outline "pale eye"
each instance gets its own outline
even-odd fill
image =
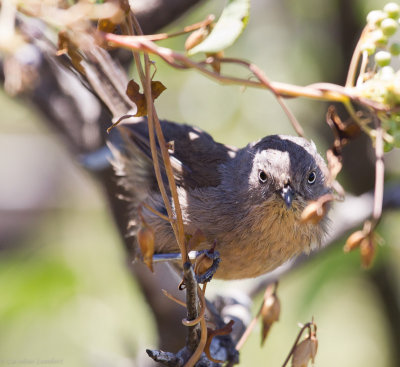
[[[316,180],[316,173],[313,171],[309,173],[308,178],[307,180],[308,184],[313,184]]]
[[[265,183],[267,180],[267,175],[265,171],[261,170],[260,170],[258,174],[259,180],[261,183]]]

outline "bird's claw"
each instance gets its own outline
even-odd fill
[[[198,251],[194,267],[194,270],[197,282],[202,284],[210,281],[217,270],[219,264],[221,260],[219,252],[213,249],[207,250]]]

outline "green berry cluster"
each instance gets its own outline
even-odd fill
[[[367,70],[363,71],[363,82],[356,85],[362,96],[380,103],[388,107],[393,112],[379,115],[382,125],[385,130],[385,151],[391,150],[394,147],[400,147],[400,70],[395,71],[392,65],[398,64],[398,61],[392,63],[392,61],[400,55],[400,43],[395,41],[395,36],[400,26],[400,5],[391,1],[381,10],[373,10],[367,15],[368,32],[363,38],[363,42],[361,46],[361,51],[367,53],[369,57],[369,66]]]

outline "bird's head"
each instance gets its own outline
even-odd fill
[[[327,178],[328,176],[328,169],[323,159],[318,153],[314,144],[303,138],[280,135],[268,136],[257,142],[249,145],[247,148],[252,156],[252,165],[249,178],[249,186],[251,194],[253,200],[262,201],[281,200],[281,203],[289,210],[302,210],[309,202],[317,199],[330,191]]]

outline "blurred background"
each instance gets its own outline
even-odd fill
[[[39,364],[73,366],[144,366],[147,362],[145,348],[157,347],[157,333],[154,319],[131,272],[124,248],[104,196],[104,188],[72,158],[60,135],[45,124],[41,115],[25,98],[13,99],[2,91],[0,95],[1,124],[0,130],[0,365]],[[343,254],[343,239],[282,278],[279,287],[282,309],[280,321],[274,325],[264,347],[260,347],[260,328],[256,329],[241,353],[241,366],[267,365],[281,366],[298,332],[298,325],[314,318],[318,326],[319,349],[316,360],[316,366],[367,367],[394,367],[400,365],[400,242],[400,212],[387,211],[377,231],[384,240],[372,269],[362,271],[358,253]],[[271,80],[303,85],[322,81],[343,84],[352,52],[369,10],[382,8],[386,1],[370,0],[284,0],[252,0],[249,24],[235,45],[226,51],[227,56],[247,59],[258,65]],[[160,118],[193,124],[209,132],[216,140],[227,144],[241,146],[269,134],[294,134],[289,122],[271,93],[262,90],[220,85],[195,72],[174,70],[153,56],[157,67],[156,78],[169,88],[155,101]],[[357,195],[373,188],[373,156],[368,139],[361,138],[345,152],[345,168],[338,178],[347,191]],[[287,101],[309,137],[314,140],[320,152],[324,152],[333,141],[325,120],[328,104],[302,99]],[[210,13],[220,15],[224,1],[204,1],[162,31],[171,32],[201,20]],[[385,156],[387,183],[400,180],[400,153],[395,150]],[[246,287],[246,282],[225,283],[212,281],[209,292],[219,293],[222,287]],[[183,51],[184,37],[161,42],[164,46]],[[258,308],[263,294],[254,301],[254,313]]]

